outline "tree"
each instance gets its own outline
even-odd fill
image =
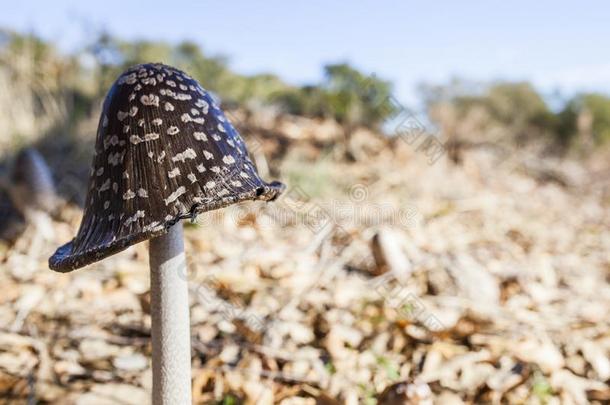
[[[345,63],[328,65],[324,66],[325,76],[325,82],[323,86],[327,93],[328,107],[332,112],[337,121],[348,128],[363,126],[378,129],[384,121],[395,113],[395,107],[391,99],[391,87],[390,83],[375,76],[368,76]]]

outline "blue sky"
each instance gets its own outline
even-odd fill
[[[490,1],[455,2],[451,1],[409,2],[389,1],[319,1],[293,2],[272,0],[220,2],[200,1],[187,2],[150,0],[145,2],[105,0],[100,2],[70,0],[12,1],[0,12],[0,27],[32,31],[59,43],[64,50],[74,49],[103,29],[126,39],[145,38],[175,42],[185,39],[196,40],[209,54],[223,54],[229,57],[231,67],[241,73],[275,72],[291,83],[315,82],[321,78],[323,63],[349,61],[369,73],[373,72],[394,82],[396,96],[407,103],[416,100],[416,85],[422,82],[441,82],[455,76],[484,81],[494,79],[531,80],[547,95],[558,91],[567,95],[580,91],[610,91],[610,3],[597,2],[527,1],[498,2]]]

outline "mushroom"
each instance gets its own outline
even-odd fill
[[[190,338],[188,292],[181,220],[195,217],[200,213],[220,208],[246,200],[274,200],[285,187],[279,182],[267,183],[261,180],[249,156],[243,141],[212,97],[197,81],[178,69],[160,64],[142,64],[129,69],[118,78],[107,94],[100,118],[83,219],[75,239],[57,249],[49,261],[49,268],[61,272],[68,272],[115,254],[138,242],[150,239],[149,256],[151,279],[151,302],[153,361],[153,403],[158,404],[190,404]]]
[[[35,231],[29,241],[28,252],[37,252],[44,240],[52,240],[54,231],[50,215],[53,214],[59,200],[57,196],[51,170],[42,156],[34,147],[27,147],[19,151],[13,164],[9,176],[0,180],[0,221],[0,238],[13,243],[24,232],[27,226],[32,226]]]
[[[38,210],[49,213],[53,210],[57,202],[55,186],[52,176],[51,171],[42,155],[35,148],[29,147],[20,151],[16,158],[12,169],[11,182],[11,197],[15,205],[24,212],[29,209]]]
[[[13,203],[9,193],[4,187],[0,186],[0,241],[5,242],[10,245],[16,242],[20,235],[25,231],[26,225],[26,221],[21,213]]]

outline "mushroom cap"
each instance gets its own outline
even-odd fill
[[[45,212],[51,212],[55,205],[57,197],[51,171],[42,155],[35,148],[30,147],[20,150],[17,156],[12,169],[11,180],[11,197],[16,207],[23,212],[29,208],[41,210]]]
[[[134,244],[166,233],[170,227],[182,219],[192,218],[198,214],[247,200],[274,200],[285,187],[279,182],[267,183],[261,180],[249,156],[242,138],[229,122],[216,102],[197,81],[178,69],[160,64],[144,64],[130,68],[119,77],[107,94],[100,119],[83,218],[76,237],[70,242],[58,248],[49,261],[49,268],[62,272],[71,271],[119,252]]]

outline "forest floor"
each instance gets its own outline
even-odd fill
[[[501,158],[491,149],[466,150],[459,166],[444,156],[434,162],[420,149],[399,139],[388,141],[361,131],[351,141],[352,160],[346,160],[330,140],[334,131],[324,124],[298,120],[269,124],[257,123],[248,141],[256,141],[254,159],[266,179],[278,178],[289,186],[283,198],[273,203],[249,203],[202,215],[195,224],[185,223],[191,306],[193,397],[200,404],[433,404],[492,403],[565,404],[606,403],[610,402],[610,178],[605,158],[585,163],[537,158],[519,150]],[[14,243],[0,246],[0,403],[143,404],[149,401],[151,386],[150,308],[147,242],[81,270],[64,275],[48,270],[47,261],[52,251],[75,236],[83,210],[69,201],[54,215],[37,214]]]

